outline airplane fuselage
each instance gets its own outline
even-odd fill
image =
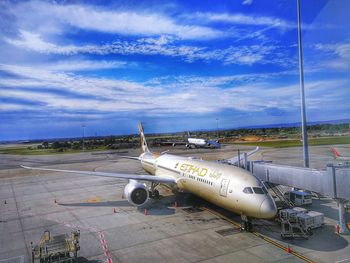
[[[199,138],[187,138],[189,145],[193,145],[197,147],[201,147],[216,148],[221,148],[221,144],[217,141],[211,140],[207,140]]]
[[[141,162],[144,169],[151,174],[165,176],[171,178],[175,178],[177,186],[180,190],[190,192],[208,201],[233,212],[250,217],[271,219],[276,215],[277,209],[274,201],[260,181],[246,170],[233,166],[186,157],[181,157],[169,154],[165,154],[157,156],[149,152],[141,154]]]

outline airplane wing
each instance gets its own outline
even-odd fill
[[[67,170],[56,169],[42,168],[30,167],[22,165],[21,166],[22,168],[34,170],[51,171],[57,172],[72,173],[84,175],[96,176],[107,177],[111,177],[125,179],[141,180],[159,183],[176,183],[176,180],[172,178],[166,177],[147,175],[129,174],[119,173],[99,172],[89,171]]]
[[[236,157],[232,157],[234,158],[223,160],[227,163],[234,165],[238,163],[239,159],[239,157],[238,156],[234,156]],[[260,148],[257,146],[255,149],[249,152],[247,152],[247,157],[248,157],[254,154],[258,151],[259,151]],[[241,155],[241,159],[242,161],[244,157],[242,153]]]
[[[118,156],[118,157],[126,159],[136,160],[140,161],[141,160],[140,157],[126,156]]]

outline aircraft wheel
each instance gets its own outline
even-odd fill
[[[253,228],[253,224],[249,221],[247,223],[247,230],[248,232],[252,232]]]
[[[152,194],[152,196],[154,199],[158,199],[160,195],[159,191],[158,190],[154,190]]]
[[[246,222],[245,221],[241,221],[240,231],[242,232],[246,230]]]

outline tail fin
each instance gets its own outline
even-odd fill
[[[140,136],[140,141],[142,152],[142,153],[146,152],[150,152],[148,148],[144,133],[141,121],[138,125],[139,132]]]
[[[340,153],[336,150],[337,149],[333,147],[332,150],[335,156],[335,158],[341,157]]]

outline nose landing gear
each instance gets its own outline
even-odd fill
[[[250,219],[246,216],[245,215],[241,215],[241,225],[240,229],[241,231],[252,232],[253,230],[253,224],[252,224]]]

